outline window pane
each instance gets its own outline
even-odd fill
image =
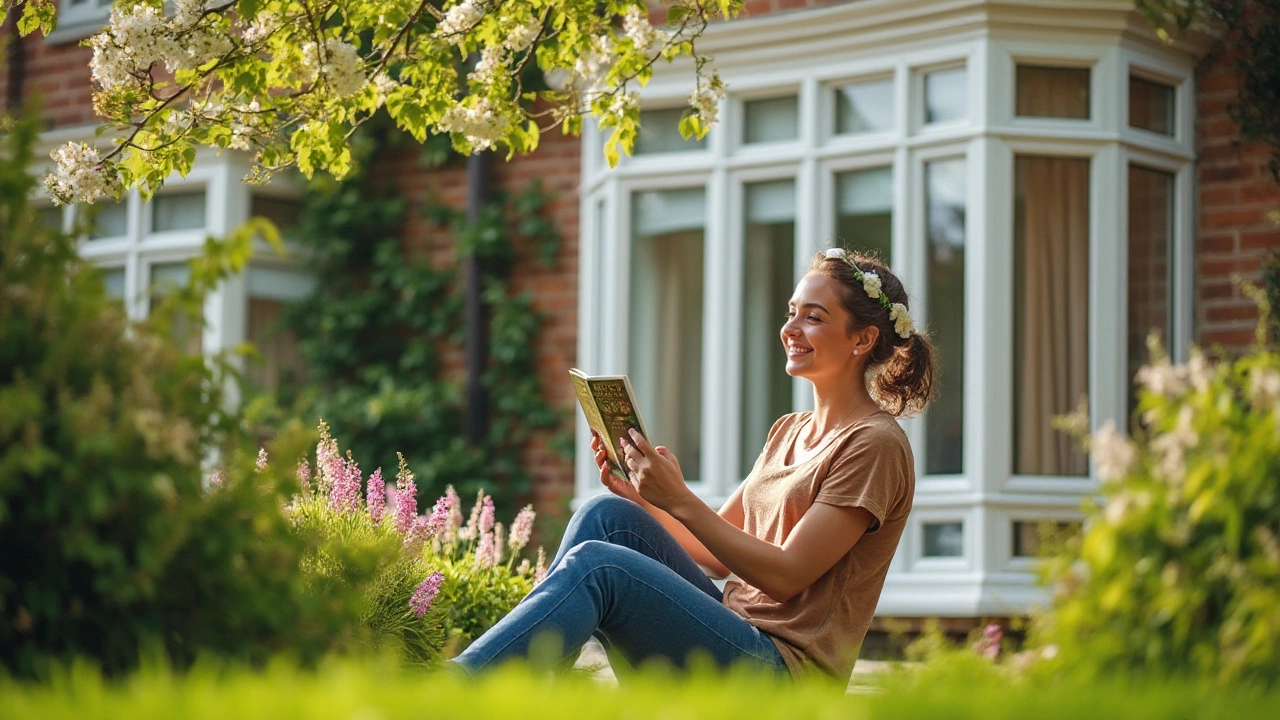
[[[1018,474],[1074,476],[1088,474],[1087,460],[1075,439],[1050,427],[1051,418],[1073,411],[1088,393],[1089,353],[1088,297],[1089,293],[1089,163],[1088,159],[1044,157],[1018,157],[1015,162],[1014,333],[1014,472]]]
[[[296,337],[282,324],[286,303],[276,299],[249,297],[246,329],[246,339],[253,344],[261,356],[260,360],[250,362],[245,375],[256,388],[275,389],[284,386],[296,386],[305,380],[305,364],[298,349]]]
[[[795,184],[793,180],[749,184],[745,188],[745,215],[742,347],[743,370],[740,396],[742,403],[739,478],[746,478],[763,446],[772,423],[792,408],[792,383],[785,371],[785,357],[781,346],[779,332],[783,314],[794,287]]]
[[[779,98],[745,101],[744,106],[744,144],[775,142],[796,139],[798,135],[798,98],[793,96]]]
[[[205,194],[203,190],[191,192],[172,193],[154,196],[151,203],[152,213],[152,232],[163,232],[181,230],[201,229],[205,227]]]
[[[695,189],[637,192],[633,197],[629,347],[628,367],[641,408],[655,443],[666,444],[678,458],[687,479],[695,480],[700,472],[700,433],[702,372],[703,258],[705,223],[705,189]]]
[[[90,206],[82,206],[90,226],[87,237],[91,240],[121,237],[126,235],[128,231],[128,225],[127,202],[103,202]]]
[[[925,124],[962,119],[967,116],[967,77],[966,68],[961,67],[928,73],[925,77]]]
[[[706,137],[700,140],[686,140],[679,134],[679,122],[685,111],[684,107],[658,110],[642,110],[640,114],[640,129],[637,135],[634,151],[636,155],[660,153],[685,152],[701,150],[706,148]]]
[[[837,204],[836,232],[838,240],[853,249],[877,256],[889,265],[891,260],[892,201],[892,169],[887,167],[842,173],[836,176]]]
[[[894,120],[893,83],[891,79],[845,85],[836,89],[836,134],[845,134],[886,131],[892,129]]]
[[[254,194],[251,199],[250,215],[254,217],[262,217],[271,221],[283,235],[297,226],[301,214],[302,204],[300,200]]]
[[[1153,331],[1158,332],[1167,347],[1172,335],[1172,261],[1174,176],[1167,173],[1131,166],[1128,173],[1128,279],[1127,386],[1129,390],[1129,417],[1136,406],[1136,395],[1132,381],[1139,367],[1148,361],[1146,338]]]
[[[125,268],[109,268],[101,270],[101,276],[107,297],[119,301],[123,303],[125,295]]]
[[[165,263],[151,266],[149,295],[150,299],[149,312],[154,314],[162,301],[176,290],[186,286],[190,282],[191,268],[187,263]],[[175,312],[172,321],[172,340],[187,354],[200,354],[202,350],[202,327],[192,323],[184,312]]]
[[[928,316],[934,343],[942,358],[938,392],[926,415],[926,474],[963,473],[963,396],[965,313],[965,247],[966,241],[965,160],[956,159],[928,163],[925,168],[926,192],[926,223],[928,235]]]
[[[1088,119],[1090,115],[1090,70],[1086,68],[1064,68],[1018,65],[1016,84],[1016,115],[1026,117],[1047,117],[1077,119]]]
[[[1174,100],[1175,94],[1173,88],[1166,85],[1130,76],[1129,83],[1129,126],[1171,136],[1174,134],[1175,120]]]
[[[964,553],[964,543],[963,522],[924,523],[922,527],[924,536],[923,557],[932,558],[963,557]]]

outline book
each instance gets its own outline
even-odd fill
[[[590,376],[573,367],[569,372],[579,403],[585,415],[588,425],[604,439],[612,474],[623,480],[629,480],[629,474],[623,461],[622,448],[618,440],[631,429],[637,429],[647,440],[649,436],[640,417],[628,377],[624,375]]]

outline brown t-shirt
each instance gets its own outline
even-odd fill
[[[865,508],[876,518],[864,536],[817,581],[782,604],[736,577],[725,585],[724,604],[772,637],[794,677],[815,669],[847,682],[874,613],[890,563],[912,507],[915,479],[912,453],[906,435],[891,414],[878,410],[832,435],[815,457],[789,466],[785,464],[788,452],[811,413],[796,413],[782,417],[771,429],[765,447],[743,485],[744,531],[779,546],[815,501],[837,506]]]

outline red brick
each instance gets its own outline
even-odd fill
[[[1256,321],[1258,314],[1257,306],[1250,304],[1205,307],[1205,319],[1210,322],[1220,322],[1224,323],[1247,320]]]
[[[1280,228],[1274,228],[1263,231],[1240,233],[1240,251],[1252,251],[1273,249],[1280,250]]]

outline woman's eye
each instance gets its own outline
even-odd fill
[[[789,310],[784,313],[784,319],[790,319],[794,318],[796,314],[795,311]]]

